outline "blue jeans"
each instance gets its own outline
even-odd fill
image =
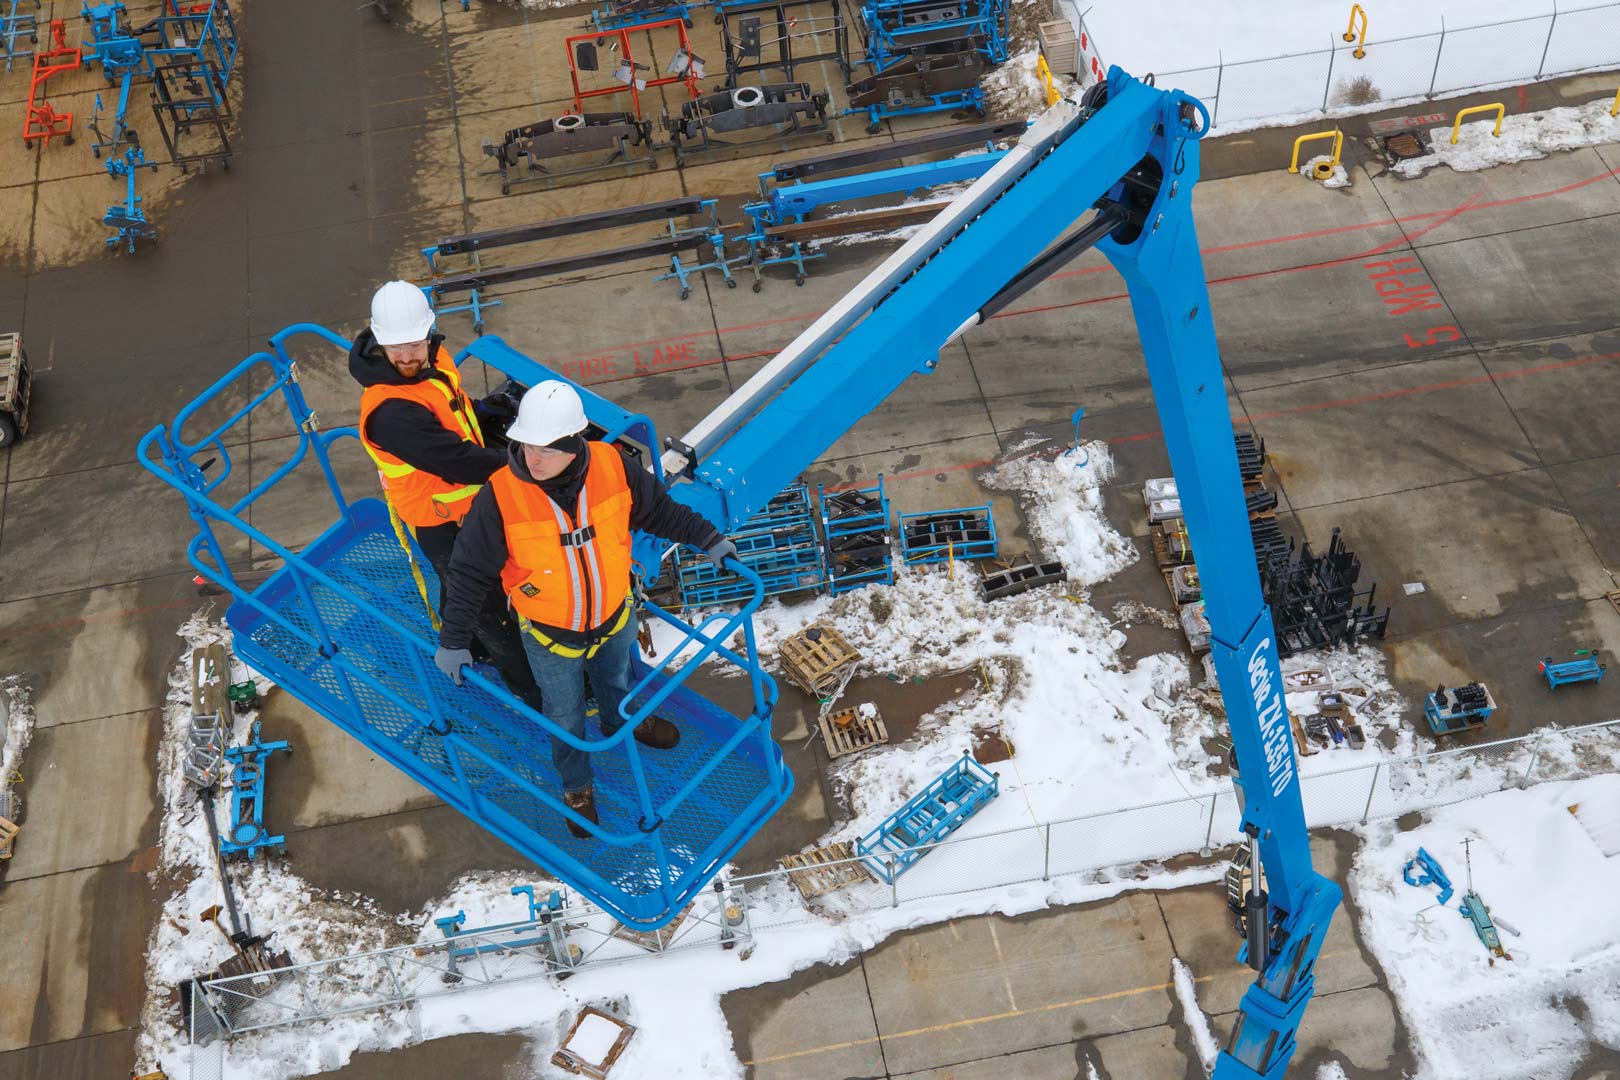
[[[618,709],[629,692],[632,654],[636,644],[636,620],[632,610],[623,628],[603,642],[593,657],[571,657],[554,654],[526,631],[520,636],[544,705],[544,714],[575,737],[583,738],[586,733],[584,677],[588,672],[603,734],[612,735],[624,723]],[[566,792],[573,793],[592,788],[591,753],[576,748],[557,738],[552,739],[552,761]]]

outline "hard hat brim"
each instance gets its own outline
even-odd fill
[[[386,346],[409,344],[426,340],[431,332],[434,322],[430,311],[429,317],[404,328],[397,328],[391,333],[379,329],[374,319],[370,324],[373,335],[378,344]]]

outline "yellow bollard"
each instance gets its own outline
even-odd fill
[[[1353,56],[1358,59],[1365,58],[1365,44],[1368,28],[1368,18],[1366,12],[1358,2],[1352,5],[1347,31],[1342,35],[1344,42],[1357,42],[1357,48],[1353,51]],[[1356,29],[1358,14],[1360,18],[1359,41]]]
[[[1334,141],[1331,161],[1327,163],[1319,163],[1314,170],[1315,179],[1322,180],[1329,179],[1340,162],[1343,142],[1342,130],[1335,130],[1302,135],[1294,141],[1292,160],[1288,170],[1292,174],[1296,174],[1300,171],[1298,166],[1302,145],[1307,142],[1319,139],[1331,137]]]
[[[1505,114],[1505,107],[1501,102],[1462,109],[1456,116],[1450,141],[1452,145],[1458,144],[1460,125],[1467,116],[1479,113],[1495,110],[1497,114],[1496,124],[1492,134],[1494,138],[1500,136]]]
[[[1057,90],[1052,72],[1043,55],[1037,57],[1036,72],[1045,89],[1046,103],[1048,107],[1055,105],[1061,98],[1061,93]]]
[[[1617,90],[1617,92],[1614,104],[1611,108],[1610,113],[1611,117],[1620,116],[1620,90]]]

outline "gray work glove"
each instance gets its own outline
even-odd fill
[[[730,540],[723,537],[706,549],[705,553],[716,569],[724,569],[724,560],[729,557],[736,558],[738,554],[737,546]]]
[[[474,661],[471,652],[467,648],[453,649],[440,646],[434,655],[434,663],[457,686],[463,685],[461,670],[464,665],[471,666]]]

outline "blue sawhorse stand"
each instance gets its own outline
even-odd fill
[[[269,835],[263,823],[265,768],[271,754],[278,751],[291,754],[291,746],[285,741],[259,742],[259,723],[255,721],[250,742],[244,746],[227,748],[224,755],[233,765],[231,811],[231,824],[227,833],[220,838],[220,851],[224,857],[245,854],[252,860],[260,850],[283,848],[285,841],[284,835]]]
[[[547,953],[548,960],[558,969],[571,970],[577,962],[576,950],[567,944],[565,924],[559,917],[567,905],[559,891],[552,890],[544,901],[537,901],[532,884],[511,887],[510,894],[526,896],[530,916],[525,921],[496,924],[469,929],[465,928],[466,913],[459,909],[456,914],[436,919],[435,924],[447,940],[471,937],[485,939],[476,944],[452,945],[447,949],[448,969],[443,978],[446,983],[460,982],[462,976],[458,967],[461,963],[490,953],[508,954],[520,949],[538,948]]]

